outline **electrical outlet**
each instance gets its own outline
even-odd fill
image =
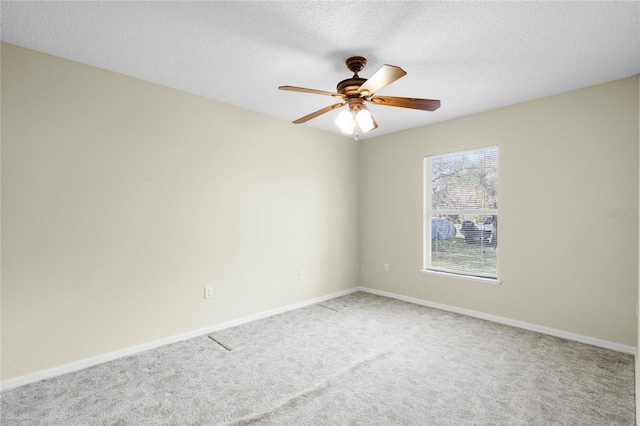
[[[304,279],[304,272],[305,271],[301,270],[299,272],[299,279],[302,280]]]
[[[207,299],[211,298],[213,294],[213,290],[211,286],[209,286],[204,288],[204,298]]]
[[[384,270],[385,272],[389,272],[389,265],[390,264],[386,263],[384,265]]]

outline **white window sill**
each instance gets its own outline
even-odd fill
[[[427,269],[423,269],[420,273],[427,275],[431,275],[459,279],[477,282],[494,285],[500,285],[501,283],[500,279],[494,278],[478,277],[474,276],[466,275],[451,273],[440,271]]]

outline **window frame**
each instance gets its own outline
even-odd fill
[[[498,208],[487,209],[451,210],[432,210],[432,196],[433,188],[430,184],[432,175],[432,160],[453,155],[462,155],[494,148],[498,151],[498,163],[499,161],[499,147],[496,145],[482,147],[440,154],[428,155],[423,158],[423,263],[421,271],[422,274],[461,279],[495,285],[500,285],[501,281],[498,277],[498,267],[496,264],[496,276],[485,276],[468,273],[461,271],[449,270],[445,268],[438,268],[431,265],[432,254],[431,227],[431,217],[435,215],[458,214],[485,215],[489,216],[498,215]]]

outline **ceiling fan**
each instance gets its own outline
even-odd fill
[[[280,86],[278,90],[284,90],[331,96],[342,101],[326,107],[293,121],[294,124],[301,124],[328,112],[346,105],[348,109],[341,112],[336,119],[336,123],[344,133],[351,134],[356,131],[355,140],[358,136],[357,127],[364,133],[373,130],[378,127],[365,103],[369,102],[376,105],[382,105],[430,111],[436,111],[440,106],[440,100],[386,96],[375,96],[376,92],[404,76],[406,72],[400,67],[385,64],[368,79],[361,78],[358,74],[366,64],[366,58],[359,56],[354,56],[346,60],[346,67],[355,74],[351,77],[338,83],[336,92],[332,92],[291,86]]]

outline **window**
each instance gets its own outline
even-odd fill
[[[498,147],[489,147],[476,150],[426,157],[424,163],[425,168],[424,257],[424,272],[433,273],[456,274],[461,277],[476,278],[480,281],[486,280],[497,283],[498,227]]]

